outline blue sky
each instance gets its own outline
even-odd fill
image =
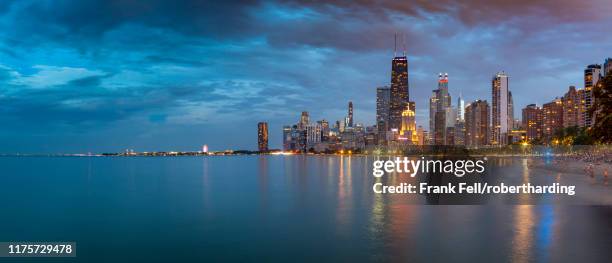
[[[197,150],[206,143],[211,150],[256,148],[256,122],[269,122],[271,147],[280,147],[281,125],[296,123],[302,110],[309,111],[312,118],[334,121],[344,117],[349,99],[354,102],[356,122],[370,125],[374,123],[376,87],[389,84],[394,33],[404,34],[409,62],[410,93],[417,106],[417,123],[427,124],[427,98],[435,87],[438,72],[449,72],[449,89],[454,102],[459,91],[467,101],[490,98],[490,80],[495,72],[503,70],[510,76],[510,86],[515,102],[515,115],[520,116],[520,109],[531,102],[541,104],[563,94],[570,85],[583,87],[582,72],[586,64],[601,63],[612,54],[612,4],[606,1],[452,1],[369,1],[323,2],[215,1],[24,1],[0,1],[0,153],[114,152],[129,148],[139,151],[166,150]]]

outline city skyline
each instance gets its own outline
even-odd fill
[[[111,152],[129,148],[139,150],[196,150],[206,143],[212,150],[235,149],[256,149],[257,135],[252,129],[261,121],[269,122],[270,148],[280,148],[282,124],[294,123],[300,111],[310,111],[312,120],[338,120],[346,116],[346,102],[354,102],[354,123],[374,124],[376,87],[389,86],[390,60],[393,56],[393,34],[403,34],[409,70],[410,100],[416,103],[417,125],[428,127],[428,98],[435,86],[437,72],[449,72],[449,91],[455,98],[460,92],[467,104],[477,99],[489,100],[491,74],[503,70],[509,74],[515,113],[531,102],[541,105],[563,95],[569,87],[584,88],[583,71],[586,65],[604,63],[612,37],[602,33],[612,22],[606,15],[611,6],[595,2],[587,3],[559,2],[552,8],[540,1],[513,5],[466,3],[463,7],[453,3],[442,3],[434,7],[422,4],[391,5],[345,4],[285,4],[270,2],[243,5],[232,3],[214,3],[204,7],[188,1],[180,4],[158,1],[142,6],[127,3],[114,5],[107,2],[65,2],[54,6],[32,1],[9,2],[0,3],[0,39],[1,121],[5,124],[0,136],[3,152]],[[229,12],[242,14],[228,17]],[[228,26],[206,27],[211,24]]]
[[[457,105],[452,106],[452,97],[448,89],[449,81],[448,73],[439,73],[437,88],[433,90],[429,102],[429,111],[428,120],[430,132],[424,131],[423,127],[416,125],[416,105],[409,97],[409,82],[408,62],[404,51],[400,57],[395,52],[391,64],[391,86],[376,87],[375,99],[376,105],[376,118],[374,124],[363,123],[353,124],[353,103],[349,100],[347,116],[342,120],[336,120],[332,126],[325,118],[315,122],[309,122],[308,111],[303,111],[298,124],[282,126],[282,150],[294,152],[332,153],[353,152],[358,153],[372,151],[396,151],[400,149],[409,149],[416,145],[455,146],[473,148],[485,146],[503,147],[510,145],[586,143],[585,139],[575,137],[571,138],[561,134],[583,132],[594,124],[589,120],[592,116],[588,113],[596,100],[594,87],[604,85],[603,80],[612,74],[612,58],[605,58],[603,65],[595,64],[587,65],[584,71],[584,88],[576,90],[574,86],[569,86],[568,92],[551,100],[539,107],[535,104],[530,104],[521,109],[522,120],[514,117],[514,102],[508,75],[503,70],[494,74],[491,81],[491,108],[486,100],[477,99],[465,107],[461,92],[457,100]]]

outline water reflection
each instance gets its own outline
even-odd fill
[[[546,262],[550,261],[550,249],[554,240],[554,230],[555,220],[554,207],[551,205],[540,205],[539,208],[539,212],[540,218],[538,222],[537,239],[537,250],[540,251],[538,261],[542,262]]]
[[[530,205],[516,205],[514,208],[514,233],[512,243],[512,262],[517,262],[517,263],[533,261],[531,253],[533,246],[533,229],[535,224],[533,211],[533,207]]]
[[[134,261],[151,262],[238,262],[253,261],[304,262],[322,261],[343,262],[381,261],[390,262],[495,262],[507,260],[517,262],[609,262],[611,257],[610,242],[612,235],[611,206],[568,206],[556,199],[549,200],[552,205],[513,206],[505,205],[425,205],[424,196],[397,194],[374,194],[371,188],[374,182],[412,182],[406,174],[374,178],[371,174],[371,159],[356,157],[265,156],[265,161],[258,156],[214,157],[197,158],[0,158],[0,200],[6,200],[0,220],[0,232],[5,240],[76,240],[81,248],[77,259],[84,262]],[[488,175],[517,183],[556,180],[537,169],[528,169],[529,161],[518,159]],[[610,188],[602,185],[590,185],[583,174],[573,174],[563,171],[562,183],[581,183],[581,192],[594,191],[598,198],[610,198]],[[110,245],[119,260],[99,254]],[[91,160],[91,174],[86,174],[88,167]],[[265,209],[259,204],[265,199]]]
[[[396,185],[402,183],[419,183],[422,175],[413,178],[404,173],[387,174],[382,177],[372,177],[372,161],[382,157],[328,156],[291,156],[287,157],[258,157],[251,160],[257,174],[250,183],[244,172],[231,171],[236,167],[225,168],[230,177],[225,177],[212,165],[203,160],[203,186],[207,209],[206,214],[217,212],[236,222],[243,222],[232,213],[239,213],[246,218],[254,212],[261,215],[246,223],[251,228],[237,228],[250,234],[244,239],[257,244],[265,251],[272,251],[265,245],[274,244],[290,251],[302,246],[311,251],[329,247],[328,253],[341,256],[339,261],[371,260],[392,261],[436,261],[452,254],[458,262],[473,259],[489,262],[505,258],[513,262],[553,261],[569,247],[580,246],[583,252],[590,251],[587,244],[610,241],[602,237],[612,229],[592,218],[598,213],[587,214],[578,218],[565,210],[560,213],[555,205],[488,205],[464,206],[426,205],[427,196],[415,194],[373,194],[372,184]],[[567,179],[567,175],[546,176],[531,167],[531,159],[518,159],[499,161],[492,160],[490,164],[497,168],[491,177],[518,183],[533,183],[539,180],[558,182]],[[246,187],[241,189],[255,198],[250,200],[235,200],[226,203],[220,198],[215,199],[217,205],[211,208],[209,194],[220,191],[222,183],[228,180]],[[582,243],[577,245],[559,238],[559,233],[572,231],[577,220],[580,226],[596,225],[603,231],[599,237],[581,236]],[[249,232],[253,225],[279,227],[278,233],[262,232]],[[516,196],[518,203],[530,203],[531,195],[521,194]],[[245,212],[237,212],[233,202],[242,203],[240,207]],[[602,259],[603,253],[593,253],[591,259]],[[275,243],[268,240],[282,240],[288,244]],[[257,198],[266,209],[261,211]],[[219,184],[211,187],[211,180]],[[472,253],[475,248],[480,249],[478,253]],[[550,202],[554,204],[557,200],[551,198]],[[566,258],[577,259],[573,255]]]
[[[341,234],[347,234],[350,228],[350,221],[352,210],[352,204],[355,198],[352,194],[352,172],[353,168],[351,162],[352,160],[350,156],[346,157],[343,156],[339,158],[338,187],[338,192],[337,203],[338,201],[337,214],[338,228],[341,232]]]
[[[258,156],[258,181],[260,197],[260,205],[262,209],[266,208],[268,203],[269,188],[268,186],[269,184],[268,179],[269,175],[268,166],[269,159],[264,156]],[[265,214],[265,210],[261,212]]]
[[[527,158],[521,160],[522,168],[521,184],[524,184],[529,183],[530,174],[529,163]],[[521,203],[525,204],[530,199],[529,194],[523,193],[518,195],[519,203]]]

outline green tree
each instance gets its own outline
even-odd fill
[[[593,139],[587,132],[586,128],[581,128],[577,126],[569,127],[557,130],[553,139],[559,142],[559,144],[566,145],[590,145],[594,143]]]
[[[594,117],[594,125],[588,129],[588,133],[593,139],[601,143],[607,144],[612,143],[612,74],[607,74],[607,76],[598,82],[593,90],[594,103],[587,113]]]

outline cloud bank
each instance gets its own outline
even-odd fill
[[[408,58],[412,100],[417,102],[418,124],[427,124],[427,99],[435,85],[437,72],[449,72],[451,96],[456,97],[460,91],[468,102],[479,98],[490,100],[490,78],[497,71],[505,70],[509,75],[518,117],[520,108],[529,103],[542,103],[562,94],[569,85],[582,86],[582,70],[586,64],[599,63],[610,54],[612,38],[607,32],[612,25],[612,4],[602,1],[355,1],[281,1],[153,1],[1,1],[0,6],[0,93],[0,152],[85,152],[119,151],[125,148],[140,150],[196,150],[205,142],[212,149],[238,148],[253,149],[256,145],[256,122],[270,122],[272,147],[280,147],[281,125],[295,122],[304,109],[316,119],[336,120],[344,116],[348,100],[354,101],[357,122],[373,124],[375,108],[375,88],[389,83],[394,33],[403,35]]]

